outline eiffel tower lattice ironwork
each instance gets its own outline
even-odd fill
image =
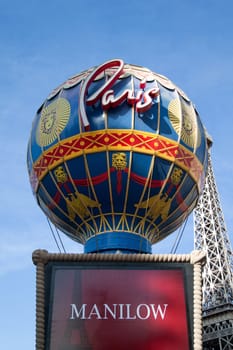
[[[209,146],[208,153],[208,170],[203,193],[194,211],[194,217],[195,249],[202,250],[206,252],[206,264],[203,270],[203,350],[233,350],[233,254],[221,207],[213,170],[211,158],[211,150],[212,141],[208,136],[208,142]]]

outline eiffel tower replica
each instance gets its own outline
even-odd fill
[[[203,350],[233,350],[233,254],[222,211],[214,175],[211,158],[211,152],[212,140],[208,135],[208,171],[203,193],[194,212],[195,249],[202,250],[206,253],[206,264],[203,270]]]

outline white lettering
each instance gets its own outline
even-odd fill
[[[127,311],[126,315],[126,319],[128,320],[132,319],[136,319],[136,315],[132,316],[130,314],[131,308],[131,304],[126,304],[126,313]]]
[[[123,312],[123,310],[124,304],[119,304],[119,315],[118,319],[124,319]]]
[[[102,319],[102,318],[99,312],[98,308],[96,304],[94,304],[89,314],[88,319],[90,319],[93,317],[91,316],[96,316],[97,319]]]
[[[82,304],[82,305],[79,311],[78,310],[75,304],[70,304],[71,308],[71,314],[70,319],[80,318],[83,319],[87,318],[85,316],[85,312],[87,304]],[[80,316],[81,314],[81,318]]]
[[[157,310],[155,310],[155,306],[154,304],[150,304],[153,314],[155,320],[157,319],[158,313],[159,313],[162,319],[163,320],[164,320],[168,304],[164,304],[164,306],[163,304],[164,308],[162,312],[161,305],[159,305],[157,306]]]
[[[137,317],[142,320],[148,319],[150,316],[150,307],[146,304],[140,304],[137,306],[136,313]],[[146,311],[144,316],[142,316],[141,311],[142,308],[147,309],[144,311]]]
[[[71,308],[71,312],[70,317],[71,320],[78,319],[88,320],[93,319],[102,320],[100,319],[106,320],[110,318],[114,319],[123,320],[136,320],[134,319],[146,320],[152,317],[155,321],[160,317],[163,321],[166,316],[168,304],[162,304],[164,305],[156,304],[140,304],[136,305],[128,304],[110,304],[112,305],[104,304],[100,305],[94,304],[91,305],[83,304],[79,307],[74,304],[70,304]]]
[[[117,304],[113,304],[113,310],[106,304],[104,304],[104,317],[102,318],[107,319],[108,319],[107,314],[108,313],[113,317],[111,318],[116,319],[117,315],[117,314],[116,310],[117,312],[116,306],[117,308]]]

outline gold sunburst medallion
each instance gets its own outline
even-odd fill
[[[41,146],[46,146],[52,143],[56,139],[66,126],[70,116],[70,110],[71,110],[69,102],[64,98],[59,98],[42,109],[40,120],[37,129],[37,135],[36,133],[37,143]]]
[[[200,135],[197,124],[197,120],[195,111],[192,105],[184,101],[177,98],[172,100],[169,104],[168,109],[168,114],[173,127],[177,133],[181,138],[181,140],[191,147],[198,146],[200,145]]]

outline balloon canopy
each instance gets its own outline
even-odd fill
[[[28,148],[27,157],[28,170],[33,192],[41,209],[54,224],[71,238],[85,245],[85,252],[109,251],[138,252],[151,252],[151,245],[161,240],[178,228],[195,206],[203,186],[207,164],[207,145],[205,131],[198,114],[189,98],[167,78],[142,67],[126,64],[121,59],[114,59],[76,75],[52,91],[38,111],[33,122]]]

